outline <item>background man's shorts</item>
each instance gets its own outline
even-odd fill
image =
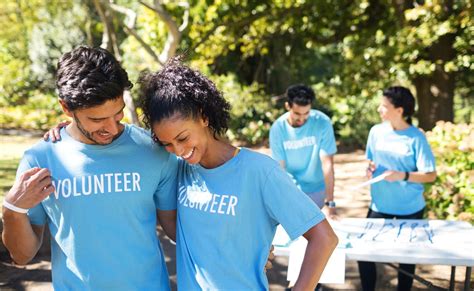
[[[324,207],[324,201],[326,197],[325,191],[318,191],[320,192],[316,192],[306,193],[318,206],[320,209]]]

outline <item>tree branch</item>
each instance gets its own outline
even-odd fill
[[[124,23],[124,31],[128,34],[133,36],[141,45],[150,56],[157,62],[161,65],[163,65],[163,63],[151,47],[151,46],[146,43],[138,34],[135,29],[136,19],[136,13],[132,10],[122,6],[109,2],[108,5],[111,9],[122,14],[126,16]]]
[[[178,45],[181,39],[181,31],[177,24],[170,14],[166,12],[159,0],[154,0],[154,7],[142,1],[138,2],[143,5],[147,8],[155,12],[158,16],[165,24],[168,28],[168,35],[162,52],[159,57],[160,61],[164,63],[169,59],[175,55]],[[189,8],[189,4],[182,4],[186,2],[181,2],[181,5],[185,7],[187,6],[185,13],[185,18],[183,22],[187,27],[187,17]]]

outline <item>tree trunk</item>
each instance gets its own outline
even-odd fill
[[[438,41],[429,48],[430,61],[436,64],[435,71],[430,75],[420,75],[416,77],[413,82],[416,88],[418,103],[418,112],[417,116],[419,121],[419,126],[425,130],[431,130],[435,125],[438,120],[453,121],[454,117],[454,102],[455,72],[446,72],[443,65],[448,61],[453,60],[456,54],[455,50],[453,47],[455,36],[450,33],[441,37]]]
[[[134,124],[138,126],[140,126],[140,122],[137,115],[135,103],[129,90],[125,90],[123,95],[124,101],[128,110],[128,114],[132,124]]]

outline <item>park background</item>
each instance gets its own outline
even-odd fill
[[[245,1],[233,0],[203,1],[73,0],[5,0],[0,3],[0,124],[2,146],[0,157],[0,200],[12,184],[24,136],[44,131],[67,117],[61,114],[55,89],[55,66],[60,55],[82,44],[107,48],[121,61],[134,83],[142,71],[156,71],[172,56],[182,54],[190,66],[200,70],[214,81],[232,105],[232,121],[226,136],[236,144],[259,148],[267,146],[270,124],[284,111],[282,95],[289,84],[304,83],[316,90],[317,100],[315,107],[328,114],[332,119],[340,152],[363,150],[370,127],[380,121],[376,108],[383,89],[392,85],[402,85],[410,88],[417,98],[418,106],[414,124],[425,130],[437,159],[438,178],[434,183],[426,186],[427,218],[450,219],[474,222],[473,190],[474,172],[474,132],[473,128],[474,78],[474,27],[472,2],[468,0],[336,0],[307,1],[300,0]],[[124,96],[127,101],[127,122],[140,123],[140,110],[135,103],[138,88],[136,86]]]

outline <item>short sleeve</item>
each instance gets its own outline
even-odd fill
[[[435,171],[436,167],[435,162],[435,158],[433,154],[430,146],[424,134],[420,134],[420,136],[415,144],[416,146],[416,166],[418,171],[423,172],[431,172]]]
[[[263,187],[263,199],[266,210],[270,217],[274,220],[275,224],[281,224],[292,240],[306,233],[312,227],[318,224],[326,218],[318,207],[306,194],[299,190],[284,171],[279,167],[272,168]]]
[[[333,128],[332,123],[328,119],[325,123],[324,129],[322,133],[321,146],[321,154],[324,155],[334,155],[337,151],[336,142]]]
[[[285,159],[285,155],[281,134],[279,131],[278,124],[276,123],[271,127],[270,132],[270,146],[272,158],[277,161],[284,161]]]
[[[162,167],[162,171],[157,191],[154,196],[156,207],[161,210],[175,210],[177,207],[177,172],[178,164],[177,157],[171,154],[167,154],[168,158],[165,165]]]
[[[42,225],[46,224],[47,220],[47,216],[45,211],[42,205],[42,203],[39,203],[38,205],[30,209],[29,209],[27,214],[31,224],[34,225]],[[16,175],[16,179],[18,179],[21,174],[26,171],[32,168],[34,168],[33,167],[28,160],[28,158],[26,154],[25,155],[21,160],[18,167]]]

